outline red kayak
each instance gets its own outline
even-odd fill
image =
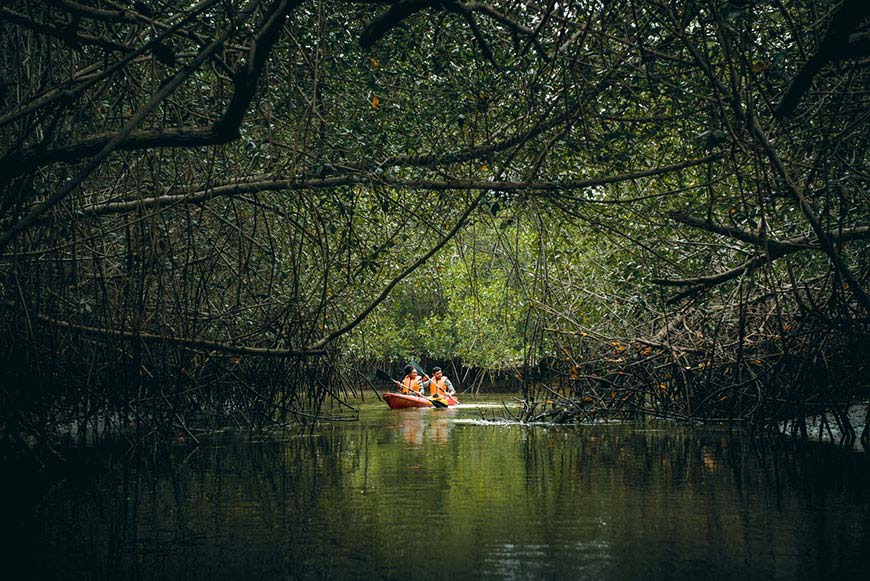
[[[391,409],[416,408],[424,408],[433,406],[431,400],[425,397],[410,394],[394,393],[385,393],[383,396],[384,400]],[[454,406],[459,404],[459,400],[454,396],[450,396],[440,399],[449,406]]]

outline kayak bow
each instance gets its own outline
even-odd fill
[[[386,393],[382,395],[384,400],[391,409],[416,408],[421,408],[432,407],[433,405],[432,401],[424,397],[410,394],[394,393]]]
[[[417,408],[436,407],[452,407],[459,404],[459,400],[453,396],[449,396],[445,398],[431,398],[410,394],[396,393],[392,392],[383,394],[383,399],[391,409]]]

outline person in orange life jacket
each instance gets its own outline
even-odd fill
[[[408,365],[404,368],[405,376],[400,383],[400,389],[402,393],[407,394],[423,395],[424,382],[418,375],[416,370],[412,365]],[[429,381],[429,376],[425,375],[424,377],[427,382]]]
[[[434,375],[427,381],[423,383],[423,387],[428,387],[431,397],[446,397],[455,394],[455,390],[450,380],[444,376],[440,367],[436,367],[432,369]]]

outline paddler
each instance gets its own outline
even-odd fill
[[[453,395],[456,393],[451,381],[444,375],[440,367],[434,367],[432,370],[433,374],[432,378],[425,382],[424,386],[428,386],[431,397],[439,397],[446,398]]]
[[[400,383],[400,391],[405,394],[424,395],[424,383],[418,375],[416,369],[411,365],[406,365],[404,369],[405,376]],[[430,379],[428,375],[424,375],[424,380],[428,383],[429,379]]]

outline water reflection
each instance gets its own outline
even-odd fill
[[[828,447],[789,447],[720,432],[624,425],[550,429],[539,427],[477,425],[463,421],[480,415],[471,409],[393,411],[365,406],[360,423],[324,427],[312,435],[290,435],[281,441],[251,445],[229,439],[216,447],[176,448],[170,456],[134,458],[85,450],[87,468],[53,484],[27,505],[15,564],[26,578],[240,579],[245,578],[530,578],[805,578],[863,576],[870,564],[870,471],[865,456]]]
[[[400,427],[403,439],[406,444],[417,446],[421,445],[423,441],[423,437],[424,425],[420,413],[415,410],[403,410],[398,413]]]

